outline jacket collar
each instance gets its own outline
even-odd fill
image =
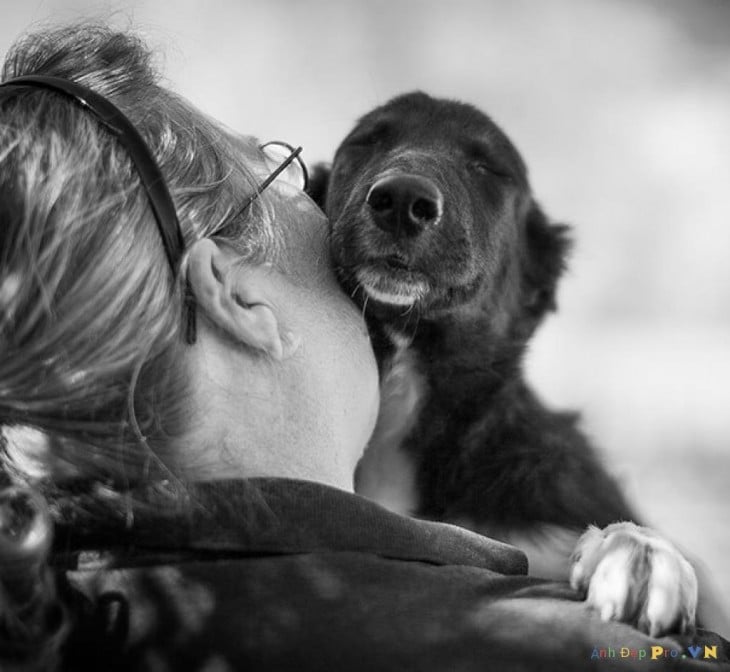
[[[135,497],[135,504],[124,508],[109,505],[102,511],[85,508],[85,515],[60,515],[55,544],[57,551],[112,550],[122,563],[153,562],[155,555],[240,556],[326,552],[366,552],[390,558],[419,561],[441,565],[453,564],[470,565],[505,574],[526,574],[527,562],[523,553],[513,547],[451,525],[407,518],[390,512],[365,498],[314,482],[274,478],[216,481],[193,484],[186,488],[186,496],[173,498],[162,488],[148,488],[143,495]]]

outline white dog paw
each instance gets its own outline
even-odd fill
[[[603,620],[612,620],[630,623],[654,637],[671,632],[684,632],[694,627],[697,602],[697,579],[693,568],[674,546],[651,530],[631,523],[616,523],[601,529],[590,527],[580,538],[573,553],[570,580],[571,587],[585,593],[587,604],[597,610]]]

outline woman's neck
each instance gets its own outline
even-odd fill
[[[254,477],[281,477],[316,481],[347,491],[353,491],[353,463],[344,458],[343,451],[328,434],[325,422],[321,422],[321,414],[311,412],[319,400],[307,398],[306,391],[292,386],[291,380],[278,369],[283,363],[269,361],[246,351],[222,352],[220,346],[204,340],[191,350],[189,365],[197,369],[191,379],[199,382],[193,393],[193,412],[190,419],[191,430],[175,447],[175,469],[187,480],[198,481]]]

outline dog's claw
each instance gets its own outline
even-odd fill
[[[580,539],[573,554],[570,578],[571,587],[585,594],[588,605],[597,610],[603,621],[613,620],[631,623],[654,638],[672,632],[684,632],[694,627],[697,602],[697,579],[693,568],[674,546],[651,530],[629,523],[617,523],[602,529],[591,527]]]

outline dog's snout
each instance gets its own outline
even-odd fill
[[[418,236],[426,227],[436,225],[439,221],[443,211],[443,196],[437,186],[429,179],[414,175],[399,175],[381,178],[373,185],[367,194],[366,201],[376,225],[383,230],[397,236]]]

